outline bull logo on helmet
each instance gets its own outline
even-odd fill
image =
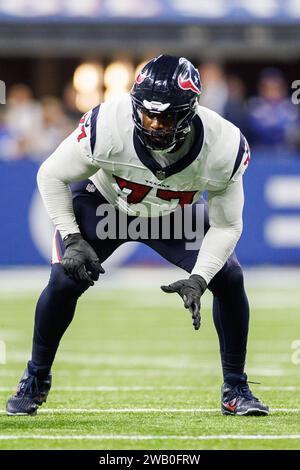
[[[135,81],[136,84],[140,84],[145,80],[146,76],[146,74],[142,74],[141,71],[136,78]]]
[[[146,69],[142,69],[138,74],[135,80],[135,84],[139,85],[140,84],[149,76],[149,70],[148,68]]]
[[[186,90],[184,91],[190,90],[199,95],[201,94],[201,87],[199,74],[197,70],[191,67],[189,62],[185,60],[183,60],[187,63],[188,67],[187,70],[181,73],[178,77],[178,84],[181,89]]]

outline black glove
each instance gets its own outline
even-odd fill
[[[81,233],[74,233],[66,236],[63,240],[65,248],[65,252],[61,263],[64,269],[66,274],[76,280],[77,282],[84,281],[88,282],[91,286],[94,285],[94,281],[98,280],[100,274],[105,272],[101,265],[96,253],[89,243],[83,239]]]
[[[199,329],[201,321],[200,308],[201,307],[200,298],[208,286],[206,282],[200,275],[192,274],[189,279],[185,279],[177,281],[167,286],[161,286],[162,290],[167,293],[178,293],[182,298],[184,302],[184,307],[189,309],[192,314],[194,328],[197,330]]]

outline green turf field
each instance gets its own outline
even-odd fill
[[[193,331],[190,315],[181,305],[179,297],[164,294],[159,289],[139,291],[137,295],[133,290],[88,292],[81,300],[74,320],[63,340],[53,370],[53,387],[46,404],[41,407],[37,417],[7,417],[4,413],[5,401],[16,386],[30,350],[35,295],[0,297],[0,339],[6,343],[7,363],[0,366],[0,449],[300,449],[300,365],[292,362],[292,342],[300,338],[300,295],[296,290],[249,289],[249,297],[253,306],[247,368],[249,379],[262,384],[251,386],[253,391],[271,407],[270,417],[223,417],[219,410],[221,380],[217,339],[211,316],[209,292],[205,294],[202,325],[199,331]]]

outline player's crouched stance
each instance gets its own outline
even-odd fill
[[[207,288],[213,293],[213,318],[219,341],[224,381],[221,394],[221,409],[223,414],[238,415],[267,415],[269,410],[250,390],[244,370],[246,355],[249,315],[249,306],[244,286],[242,269],[233,251],[242,231],[243,188],[242,176],[250,160],[248,144],[239,129],[215,113],[199,105],[197,98],[201,91],[200,74],[187,59],[168,56],[159,56],[148,63],[137,77],[131,93],[99,105],[84,115],[78,127],[41,166],[38,176],[38,184],[46,208],[57,229],[54,244],[51,275],[47,286],[41,294],[36,307],[32,354],[15,395],[7,401],[7,415],[34,415],[41,404],[46,401],[51,385],[51,368],[61,339],[72,320],[78,299],[99,277],[104,271],[101,265],[120,245],[131,238],[113,236],[103,239],[98,238],[96,228],[100,218],[97,208],[103,204],[108,204],[118,213],[127,213],[129,222],[139,215],[146,217],[151,222],[157,208],[164,208],[163,216],[173,213],[177,207],[182,216],[190,213],[194,227],[197,206],[203,192],[207,191],[208,202],[204,215],[204,237],[200,248],[187,249],[188,238],[182,229],[182,237],[154,238],[140,237],[140,241],[148,245],[171,263],[185,270],[191,276],[160,288],[167,293],[178,293],[191,313],[195,330],[200,328],[200,299]],[[174,233],[175,224],[173,217],[170,233]]]

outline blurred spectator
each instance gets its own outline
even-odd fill
[[[41,160],[48,157],[56,148],[61,142],[73,129],[69,121],[65,115],[60,100],[54,97],[46,97],[41,100],[41,118],[35,131],[35,138],[31,139],[28,149],[33,159]]]
[[[3,106],[0,110],[0,160],[11,160],[16,158],[18,154],[18,146],[14,137],[10,131],[6,123],[4,111]]]
[[[219,64],[212,62],[205,62],[199,67],[200,75],[202,81],[203,87],[203,92],[200,98],[200,104],[224,116],[224,108],[227,101],[228,95],[228,90],[226,81],[223,70]]]
[[[251,143],[257,147],[262,149],[267,148],[272,148],[272,150],[285,151],[293,151],[295,148],[298,123],[298,112],[297,107],[293,105],[287,94],[287,86],[283,76],[280,70],[273,68],[268,68],[263,70],[258,83],[258,96],[250,99],[248,105],[248,122],[249,128],[248,137]]]
[[[77,109],[76,104],[76,91],[71,81],[65,87],[63,91],[63,105],[64,111],[66,115],[67,116],[74,127],[78,125],[78,122],[82,116],[82,113]]]
[[[227,76],[228,97],[226,102],[224,106],[224,117],[234,124],[239,127],[243,134],[247,137],[248,132],[247,123],[247,118],[245,98],[245,86],[242,80],[238,76],[232,75]]]
[[[221,66],[213,62],[205,62],[199,67],[203,84],[203,93],[200,99],[200,104],[214,110],[239,127],[249,140],[251,145],[264,150],[271,148],[273,153],[278,150],[278,155],[283,155],[300,148],[300,141],[298,107],[292,104],[287,95],[287,87],[282,73],[277,69],[272,68],[263,70],[258,85],[258,96],[252,98],[247,102],[245,96],[245,84],[239,77],[232,75],[226,77]],[[30,88],[23,84],[13,85],[8,92],[7,105],[0,108],[0,160],[27,159],[41,160],[48,157],[60,143],[77,125],[82,113],[76,107],[76,94],[71,82],[64,87],[62,101],[52,97],[46,97],[38,102],[34,100]]]
[[[15,143],[17,147],[17,151],[14,158],[23,158],[28,156],[30,144],[31,141],[35,135],[35,130],[41,119],[41,111],[40,106],[37,102],[33,100],[32,93],[29,87],[23,84],[16,84],[9,89],[6,110],[6,122],[8,130],[15,140]]]

